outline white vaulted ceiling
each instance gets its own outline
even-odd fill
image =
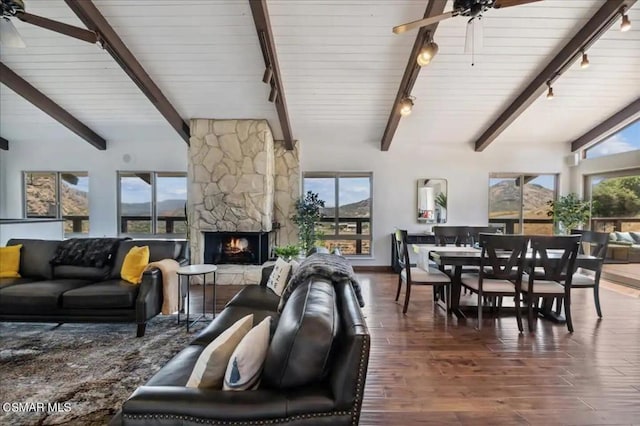
[[[361,142],[378,147],[417,32],[393,35],[392,26],[422,17],[428,0],[267,0],[294,139],[316,143],[316,135],[329,127],[344,138],[344,143]],[[471,150],[475,140],[602,5],[602,0],[546,0],[537,3],[487,12],[484,18],[484,49],[475,55],[475,65],[471,67],[471,56],[463,52],[466,18],[453,18],[439,23],[435,38],[441,49],[431,65],[422,69],[412,93],[416,98],[413,114],[401,120],[391,150],[397,144],[467,144]],[[261,82],[264,65],[248,0],[93,0],[95,4],[183,118],[267,118],[277,138],[282,136],[275,106],[267,101],[269,87]],[[14,20],[28,48],[0,50],[2,62],[106,139],[173,139],[184,142],[106,51],[98,47]],[[488,148],[517,143],[568,143],[640,96],[640,8],[637,4],[629,11],[634,27],[627,33],[619,33],[617,23],[588,51],[591,67],[583,71],[576,64],[554,83],[556,98],[550,102],[541,97]],[[13,141],[38,136],[45,142],[78,137],[0,84],[0,136]],[[62,0],[26,0],[28,12],[79,26],[84,26]]]

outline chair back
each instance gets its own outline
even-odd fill
[[[400,272],[404,269],[406,269],[407,279],[410,280],[410,268],[411,270],[409,253],[407,243],[407,230],[398,229],[395,233],[395,238],[397,262],[401,269]]]
[[[480,245],[482,249],[481,254],[480,279],[487,277],[494,279],[512,280],[519,284],[523,274],[527,251],[528,237],[521,235],[504,235],[480,233],[478,236]],[[515,288],[519,288],[518,284]]]
[[[433,230],[436,245],[441,246],[445,246],[449,243],[453,243],[457,246],[471,246],[473,243],[470,233],[470,228],[466,226],[434,226],[432,230]]]
[[[588,251],[590,255],[604,260],[607,251],[609,240],[609,235],[608,233],[585,230],[571,230],[572,235],[581,235],[581,243],[579,249],[579,254],[587,254],[584,248],[588,247]]]
[[[573,235],[569,236],[533,236],[530,238],[532,253],[532,257],[535,261],[534,264],[543,270],[544,274],[538,277],[535,273],[530,276],[536,275],[537,279],[560,282],[564,283],[567,288],[570,287],[572,274],[575,270],[575,264],[581,236],[579,235]]]
[[[487,227],[481,226],[473,226],[469,227],[468,226],[471,241],[471,245],[474,245],[475,243],[479,243],[480,240],[479,237],[481,233],[490,234],[497,234],[500,229],[496,227],[486,226]]]

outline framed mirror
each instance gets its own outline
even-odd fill
[[[447,183],[446,179],[438,179],[424,178],[417,181],[417,219],[419,223],[446,223],[447,219]]]

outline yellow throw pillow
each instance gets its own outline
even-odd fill
[[[17,245],[15,245],[4,247],[0,247],[0,278],[18,278],[22,276],[19,274],[20,258],[20,251],[22,247],[22,243]]]
[[[140,247],[134,246],[128,252],[123,262],[120,274],[122,279],[133,284],[137,284],[141,283],[143,273],[149,262],[149,246],[144,246]]]

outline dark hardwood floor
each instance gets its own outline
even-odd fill
[[[371,355],[360,424],[365,425],[581,425],[640,425],[640,293],[607,284],[600,290],[604,319],[597,319],[590,290],[575,291],[572,305],[575,333],[569,334],[565,326],[539,319],[536,334],[518,334],[515,317],[485,318],[482,331],[476,330],[476,319],[461,320],[451,317],[445,329],[443,310],[437,309],[434,315],[431,303],[431,288],[414,286],[408,314],[402,315],[402,306],[394,301],[397,276],[389,273],[360,273],[366,305],[364,309],[372,337]],[[218,309],[239,290],[240,286],[218,286]],[[201,290],[194,288],[192,304],[193,309],[201,309]],[[211,305],[208,288],[207,307]]]

